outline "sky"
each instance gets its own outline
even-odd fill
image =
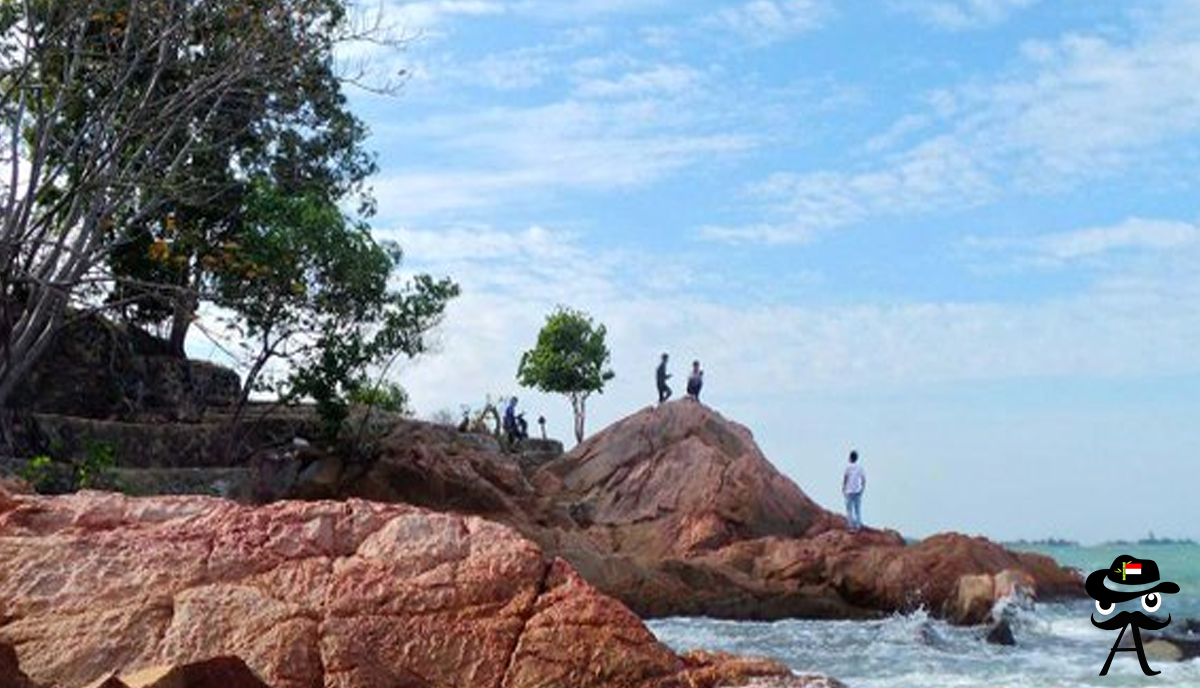
[[[394,96],[351,89],[351,107],[369,125],[378,156],[376,235],[402,244],[406,271],[452,276],[464,290],[433,337],[434,351],[394,370],[422,418],[516,393],[530,419],[545,415],[550,434],[572,444],[569,402],[518,387],[515,369],[549,312],[561,305],[585,311],[606,327],[616,378],[587,404],[589,433],[654,403],[658,355],[669,351],[677,395],[693,358],[706,370],[703,402],[750,429],[767,457],[825,507],[841,511],[840,480],[848,451],[858,449],[868,476],[864,519],[918,537],[950,529],[1002,539],[1064,537],[1090,542],[1147,535],[1200,538],[1200,308],[1200,210],[1200,1],[1194,0],[730,0],[384,0],[380,16],[406,41],[402,51],[359,45],[341,56],[383,79],[404,69],[408,79]]]

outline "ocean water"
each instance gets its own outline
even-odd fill
[[[855,688],[1024,688],[1146,686],[1200,686],[1200,660],[1178,663],[1150,660],[1151,668],[1163,672],[1155,677],[1143,676],[1134,653],[1117,653],[1107,676],[1098,676],[1118,632],[1098,630],[1088,621],[1095,602],[1086,599],[1067,603],[1036,604],[1016,612],[1014,625],[1015,647],[992,646],[981,639],[979,629],[952,627],[922,612],[866,622],[789,620],[769,623],[724,621],[698,618],[656,619],[648,624],[663,642],[678,650],[717,649],[743,654],[771,656],[786,663],[798,672],[830,675]],[[1166,595],[1157,615],[1172,614],[1172,624],[1167,630],[1179,629],[1183,618],[1200,619],[1200,547],[1189,545],[1132,546],[1126,547],[1032,547],[1086,573],[1109,565],[1117,555],[1128,554],[1157,561],[1163,578],[1180,584],[1180,594]],[[1121,609],[1139,608],[1136,601],[1117,607]]]

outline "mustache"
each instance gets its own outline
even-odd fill
[[[1095,627],[1105,630],[1120,630],[1127,622],[1140,629],[1147,630],[1159,630],[1169,625],[1171,618],[1169,614],[1166,621],[1158,622],[1139,611],[1122,611],[1114,617],[1098,623],[1093,614],[1090,621]]]

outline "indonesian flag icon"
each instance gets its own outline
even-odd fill
[[[1123,561],[1121,570],[1115,570],[1115,572],[1122,574],[1122,580],[1126,580],[1126,577],[1130,575],[1140,575],[1142,572],[1142,566],[1140,563],[1124,562]]]

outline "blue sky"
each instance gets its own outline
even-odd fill
[[[918,536],[952,528],[1002,538],[1064,536],[1090,541],[1155,533],[1199,537],[1196,451],[1200,444],[1200,219],[1196,199],[1200,151],[1200,1],[1095,2],[1088,0],[764,0],[717,2],[670,0],[384,0],[384,19],[413,38],[401,53],[360,46],[346,57],[365,60],[377,77],[402,68],[412,75],[396,98],[354,92],[351,104],[369,124],[379,157],[377,233],[404,245],[408,270],[452,275],[464,288],[437,336],[437,351],[398,369],[421,415],[481,403],[486,395],[518,393],[531,417],[546,414],[552,435],[570,436],[568,402],[517,388],[516,363],[556,303],[585,310],[608,327],[617,378],[589,404],[590,431],[651,404],[658,353],[671,352],[677,389],[692,358],[706,368],[705,402],[752,429],[768,457],[825,506],[840,510],[840,473],[847,451],[858,448],[869,475],[865,520]]]

